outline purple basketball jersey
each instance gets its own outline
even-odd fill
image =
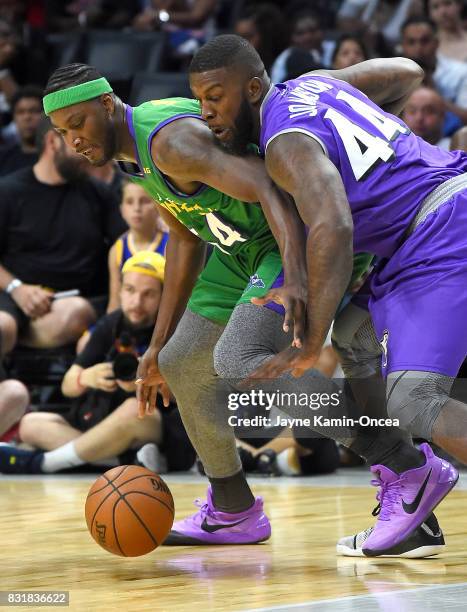
[[[414,135],[399,118],[383,111],[364,94],[347,83],[330,77],[307,75],[272,87],[262,104],[260,145],[263,155],[272,140],[282,133],[301,132],[315,138],[341,175],[352,212],[354,227],[354,252],[367,252],[383,257],[390,257],[403,241],[405,233],[425,197],[443,182],[467,171],[467,154],[462,152],[447,152],[431,145]]]

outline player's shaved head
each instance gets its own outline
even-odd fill
[[[239,69],[246,78],[261,77],[265,70],[264,65],[259,55],[252,45],[246,40],[238,35],[221,35],[213,39],[201,48],[194,57],[190,65],[189,73],[199,73],[206,72],[223,68],[228,69],[232,68],[238,71]]]

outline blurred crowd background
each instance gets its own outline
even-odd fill
[[[140,355],[148,344],[157,313],[163,281],[163,257],[168,234],[152,203],[141,188],[124,183],[114,162],[96,169],[67,149],[42,113],[42,90],[51,72],[60,65],[79,61],[95,66],[110,82],[122,100],[134,105],[150,99],[190,95],[186,70],[195,51],[214,35],[233,32],[247,39],[258,51],[274,82],[280,82],[317,68],[342,69],[370,58],[399,55],[411,58],[425,69],[425,80],[408,101],[402,117],[413,131],[430,143],[448,149],[467,148],[467,2],[458,0],[281,0],[264,2],[252,0],[0,0],[0,288],[0,438],[12,444],[26,444],[42,457],[52,451],[59,451],[45,462],[47,471],[135,460],[160,471],[189,469],[196,455],[183,431],[174,401],[167,412],[161,404],[150,426],[137,420],[131,368],[121,379],[113,372],[116,354]],[[264,439],[255,446],[239,443],[246,469],[271,474],[320,473],[357,460],[337,450],[333,444],[301,445],[293,434],[286,443],[282,434],[273,444]],[[125,263],[139,253],[156,271],[153,275],[139,274],[134,266],[124,273]],[[338,366],[330,346],[326,346],[319,367],[331,377]],[[67,464],[63,447],[74,441],[81,461]],[[25,462],[24,471],[39,471],[36,464]],[[148,253],[156,253],[161,260],[152,260]],[[117,436],[122,444],[111,444]]]

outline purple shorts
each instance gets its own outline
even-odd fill
[[[355,302],[359,306],[364,306],[366,288],[370,290],[368,307],[372,317],[377,336],[383,347],[383,374],[405,370],[428,371],[455,377],[467,354],[467,189],[456,194],[425,219],[385,264],[377,268]]]

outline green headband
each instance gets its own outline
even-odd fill
[[[109,93],[113,92],[111,87],[106,78],[102,77],[97,79],[73,86],[48,94],[43,99],[43,107],[46,115],[63,108],[69,106],[95,98],[105,93]]]

